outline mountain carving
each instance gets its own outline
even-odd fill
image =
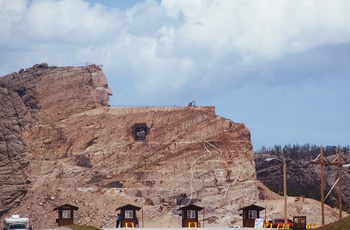
[[[86,224],[102,227],[113,227],[115,223],[115,208],[129,203],[142,207],[145,215],[143,224],[156,226],[158,220],[160,224],[165,219],[170,220],[169,226],[180,226],[177,210],[181,205],[193,203],[206,208],[206,222],[230,224],[240,218],[237,210],[258,200],[258,185],[256,179],[254,158],[249,130],[242,124],[236,123],[216,115],[214,106],[136,107],[109,107],[108,100],[111,93],[104,75],[99,66],[91,65],[80,67],[55,67],[44,63],[0,77],[1,108],[0,163],[1,198],[0,215],[4,217],[14,212],[28,216],[36,228],[47,228],[56,226],[57,213],[53,211],[54,207],[68,203],[80,208],[75,215],[75,223]]]
[[[266,217],[274,218],[283,216],[282,197],[272,192],[256,179],[256,171],[249,130],[244,125],[216,115],[214,106],[197,106],[192,102],[186,106],[160,107],[110,107],[108,101],[111,92],[104,74],[99,66],[93,65],[78,67],[55,67],[44,63],[0,77],[0,217],[4,218],[16,213],[29,218],[33,227],[37,229],[44,229],[56,227],[58,215],[54,208],[68,203],[79,208],[74,215],[74,223],[110,228],[115,226],[117,208],[129,204],[143,208],[138,214],[141,227],[182,227],[178,209],[184,205],[193,204],[204,208],[206,214],[200,218],[206,226],[220,227],[234,225],[243,225],[239,209],[255,203],[262,206],[268,204]],[[306,199],[305,203],[296,203],[293,198],[289,198],[289,216],[307,214],[309,220],[317,222],[320,216],[317,201]],[[336,212],[327,206],[327,223],[337,219]]]

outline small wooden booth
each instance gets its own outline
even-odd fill
[[[293,219],[293,229],[307,229],[306,224],[306,216],[294,216]]]
[[[200,222],[198,216],[198,212],[202,210],[203,208],[193,204],[190,205],[186,206],[185,206],[178,209],[178,211],[182,211],[181,215],[182,217],[182,227],[184,228],[189,227],[187,228],[195,227],[193,228],[200,227]]]
[[[69,204],[65,204],[54,208],[53,211],[59,210],[58,211],[58,219],[56,219],[56,223],[58,223],[58,226],[69,225],[73,225],[74,223],[74,211],[77,211],[79,208],[75,206]]]
[[[260,213],[258,213],[266,208],[264,208],[253,204],[242,208],[237,210],[239,211],[243,210],[243,216],[242,214],[243,220],[243,227],[254,227],[255,223],[255,219],[260,218]]]
[[[137,210],[138,212],[141,208],[140,207],[129,204],[127,204],[116,209],[116,211],[120,210],[121,220],[121,224],[120,222],[121,228],[126,228],[131,227],[133,228],[138,227],[139,223],[136,213]]]

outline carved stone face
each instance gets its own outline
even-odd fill
[[[136,129],[136,134],[135,132],[136,136],[136,139],[139,140],[145,140],[146,138],[146,131],[144,127],[139,127],[137,128]]]
[[[97,72],[99,73],[94,73],[92,74],[93,78],[93,82],[96,90],[97,92],[98,99],[101,105],[105,106],[109,106],[108,100],[109,102],[109,96],[113,95],[111,90],[108,86],[107,80],[105,76],[102,72]]]

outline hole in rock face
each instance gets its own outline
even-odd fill
[[[140,123],[142,124],[134,124],[133,128],[132,129],[132,133],[135,141],[145,141],[146,139],[146,137],[149,132],[149,130],[146,124],[144,123]]]

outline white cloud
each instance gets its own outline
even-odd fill
[[[26,1],[24,0],[12,1],[0,0],[0,29],[1,33],[0,40],[0,47],[4,47],[5,45],[10,43],[12,38],[11,33],[14,25],[19,21],[20,21],[26,8]]]
[[[29,6],[23,19],[20,29],[26,32],[33,41],[48,41],[71,42],[80,42],[82,43],[95,41],[101,43],[109,39],[108,32],[110,31],[114,31],[122,26],[120,22],[122,21],[122,13],[117,11],[109,12],[102,6],[97,4],[91,7],[85,2],[81,0],[59,1],[48,0],[44,1],[33,1]]]
[[[324,0],[288,1],[273,0],[255,1],[209,0],[163,0],[160,5],[155,1],[149,0],[126,10],[109,9],[100,4],[90,5],[85,0],[39,0],[25,1],[0,0],[0,28],[3,34],[0,38],[1,60],[5,67],[1,67],[0,72],[4,74],[17,69],[40,62],[47,62],[53,65],[82,65],[88,63],[102,64],[112,86],[115,80],[120,84],[127,80],[140,92],[149,95],[165,92],[171,97],[179,92],[186,91],[202,93],[220,93],[218,89],[226,89],[251,81],[285,81],[283,75],[277,76],[276,67],[286,65],[285,61],[290,61],[290,56],[301,55],[331,45],[336,46],[350,43],[350,15],[347,11],[350,7],[350,1],[346,0],[328,1]]]
[[[266,1],[221,1],[217,0],[207,1],[190,1],[192,4],[187,1],[179,1],[165,0],[162,4],[172,16],[183,13],[186,20],[185,24],[177,32],[180,38],[186,38],[185,42],[197,42],[221,50],[226,49],[243,54],[252,53],[262,58],[269,58],[280,57],[291,52],[300,51],[316,47],[325,43],[332,42],[338,43],[350,40],[350,29],[347,25],[350,21],[350,17],[346,10],[350,7],[350,2],[346,1],[338,1],[334,2],[324,1],[280,1],[276,0]],[[290,47],[293,43],[297,48]]]

